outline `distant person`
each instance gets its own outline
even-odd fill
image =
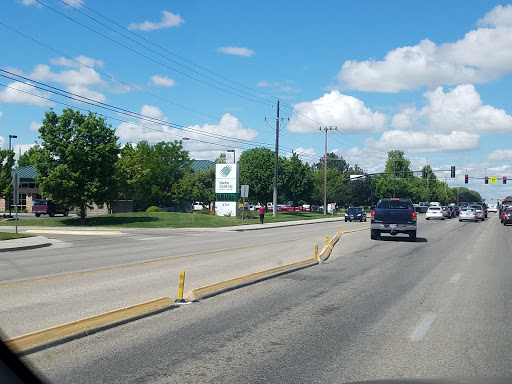
[[[265,210],[266,212],[266,207],[265,205],[260,203],[259,211],[260,217],[260,223],[263,224],[264,220]]]

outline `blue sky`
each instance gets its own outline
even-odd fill
[[[116,130],[121,142],[145,140],[153,142],[186,138],[185,146],[196,159],[214,159],[223,151],[234,148],[238,156],[245,149],[263,145],[272,147],[275,139],[276,100],[280,99],[282,117],[286,119],[280,135],[280,153],[286,155],[295,150],[308,163],[323,155],[324,136],[318,127],[336,126],[338,130],[328,134],[328,148],[371,173],[383,170],[387,150],[404,149],[415,170],[428,163],[440,171],[456,165],[457,178],[447,180],[451,186],[464,186],[464,174],[470,174],[470,187],[489,200],[512,195],[512,181],[502,186],[501,177],[512,177],[512,102],[510,96],[512,64],[512,5],[491,1],[320,1],[316,2],[260,1],[256,2],[172,0],[143,2],[84,0],[5,0],[0,7],[0,30],[2,38],[0,68],[0,140],[6,149],[9,134],[19,136],[12,142],[17,153],[25,150],[38,139],[37,128],[49,107],[59,112],[67,105],[101,113]],[[56,93],[56,89],[110,105],[111,111]],[[483,176],[498,176],[500,183],[485,186]],[[444,181],[446,173],[439,171],[437,176]],[[119,114],[119,108],[129,111],[130,115]]]

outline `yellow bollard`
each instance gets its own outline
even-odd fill
[[[340,225],[340,235],[342,232],[342,225]]]
[[[326,246],[328,246],[329,242],[329,235],[326,235]]]
[[[178,297],[177,302],[184,302],[183,296],[185,277],[185,271],[180,271],[180,277],[179,284]]]
[[[315,261],[318,261],[318,244],[316,244],[315,247],[315,252],[314,257]]]

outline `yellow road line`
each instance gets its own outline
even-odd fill
[[[4,288],[12,286],[29,284],[71,277],[73,277],[91,274],[129,268],[136,268],[149,266],[172,262],[187,258],[227,252],[232,251],[254,249],[284,242],[279,240],[278,242],[274,242],[243,247],[231,249],[224,249],[213,251],[198,253],[190,255],[176,257],[139,263],[93,270],[74,273],[41,278],[8,283],[0,285],[0,288]],[[316,237],[303,238],[295,240],[289,240],[294,242],[307,240],[313,238],[317,238]]]
[[[25,231],[28,233],[32,233],[55,234],[60,234],[83,235],[115,235],[122,234],[122,232],[118,231],[88,231],[76,230],[78,231],[70,230],[29,230]]]

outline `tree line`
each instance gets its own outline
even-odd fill
[[[83,114],[68,107],[59,116],[52,110],[46,112],[39,134],[40,142],[19,157],[17,166],[34,165],[41,194],[57,203],[80,208],[81,218],[85,220],[85,210],[93,204],[111,204],[114,200],[124,199],[133,200],[136,209],[143,210],[150,206],[183,208],[194,201],[211,202],[215,201],[215,168],[204,171],[193,171],[189,154],[184,148],[181,141],[160,142],[152,145],[146,141],[120,145],[114,129],[100,116],[91,112]],[[438,179],[428,166],[428,178],[418,177],[410,170],[410,161],[406,159],[402,151],[390,151],[385,166],[385,174],[367,175],[357,164],[351,165],[343,158],[334,153],[327,154],[327,175],[326,190],[328,203],[334,202],[339,206],[370,206],[383,197],[395,196],[410,198],[414,201],[439,201],[444,204],[456,201],[456,192]],[[324,158],[310,166],[294,153],[289,157],[278,157],[278,201],[283,202],[292,200],[295,205],[307,204],[323,204],[324,188]],[[249,202],[272,202],[274,178],[274,152],[267,148],[255,148],[244,151],[239,157],[240,183],[250,185]],[[3,166],[0,170],[0,194],[8,196],[14,151],[0,151]],[[480,201],[480,195],[465,188],[459,190],[459,201]],[[222,153],[215,162],[226,162],[226,155]],[[362,179],[350,180],[350,175],[365,175]]]

